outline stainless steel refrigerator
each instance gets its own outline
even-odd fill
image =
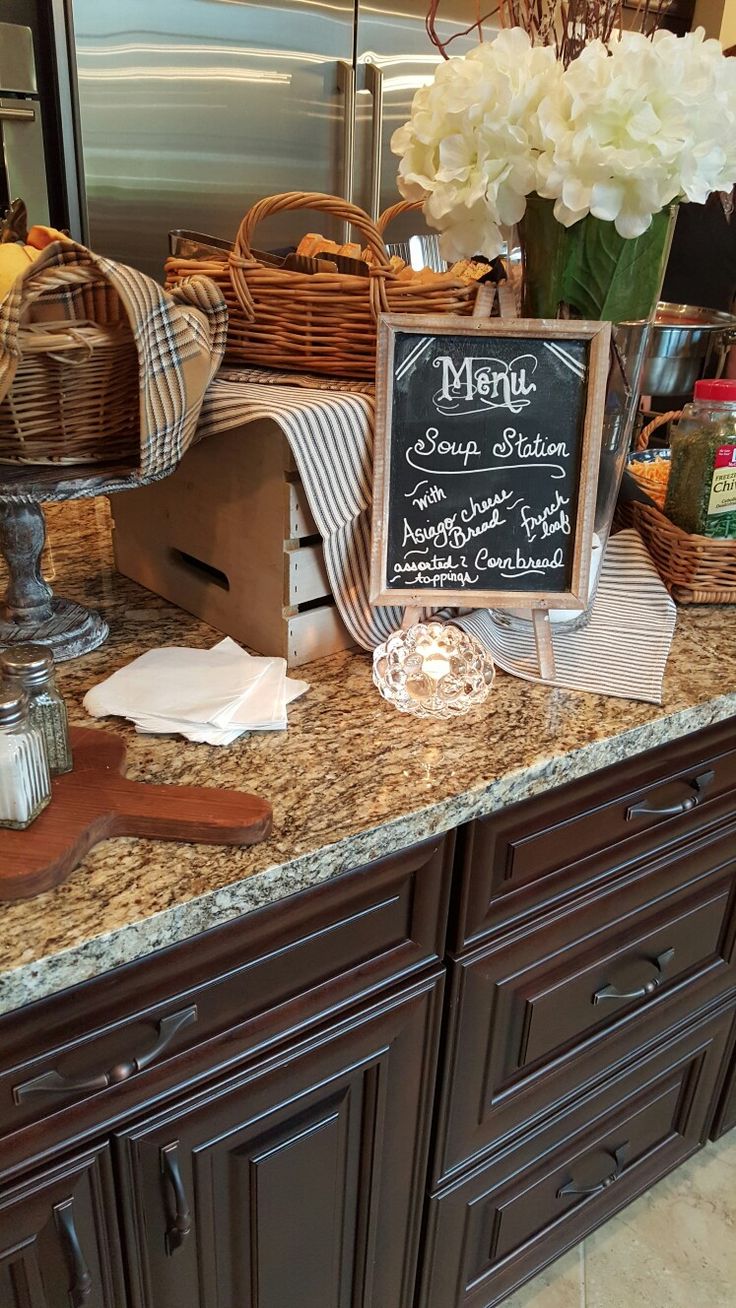
[[[160,277],[170,228],[188,228],[232,239],[244,212],[261,196],[283,191],[320,191],[346,196],[374,213],[396,200],[396,161],[388,148],[393,129],[406,119],[415,89],[430,77],[440,57],[425,34],[425,0],[362,3],[346,0],[71,0],[69,37],[76,67],[87,239],[94,248]],[[308,214],[273,217],[258,235],[258,244],[270,249],[286,245],[308,230],[327,230],[323,218]],[[473,3],[460,0],[443,6],[445,35],[472,20]],[[415,218],[395,235],[420,227]],[[464,38],[452,46],[459,51],[473,43]]]
[[[31,223],[49,223],[60,228],[68,227],[80,234],[79,194],[69,61],[63,0],[0,0],[0,211],[4,211],[11,199],[24,198]]]

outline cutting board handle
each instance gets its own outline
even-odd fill
[[[265,841],[272,829],[272,805],[255,795],[210,787],[151,785],[122,777],[125,749],[121,736],[99,730],[74,728],[71,735],[75,764],[74,770],[54,780],[52,802],[26,831],[0,829],[0,902],[32,896],[64,882],[97,843],[117,835],[155,839],[241,846]]]

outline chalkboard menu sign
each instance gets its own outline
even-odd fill
[[[588,598],[591,541],[610,344],[610,326],[602,323],[386,315],[380,322],[376,404],[376,434],[371,598],[374,603],[401,603],[410,606],[446,603],[477,607],[500,603],[531,608],[583,608]]]

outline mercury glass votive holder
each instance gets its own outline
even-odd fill
[[[373,652],[373,679],[382,696],[400,711],[420,717],[448,719],[467,713],[486,699],[492,687],[495,671],[491,657],[478,640],[458,627],[438,621],[427,621],[395,632]]]

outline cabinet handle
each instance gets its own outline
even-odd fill
[[[707,788],[712,782],[716,773],[711,770],[696,777],[690,784],[692,791],[686,798],[676,804],[659,807],[647,801],[643,801],[627,808],[626,820],[630,821],[637,816],[677,816],[688,812],[695,808],[701,801]]]
[[[178,1151],[180,1142],[176,1141],[162,1148],[160,1152],[162,1173],[172,1190],[174,1199],[173,1214],[168,1221],[165,1237],[166,1252],[170,1256],[180,1247],[191,1232],[191,1214],[181,1173]]]
[[[573,1195],[578,1196],[591,1196],[601,1193],[617,1180],[622,1174],[630,1142],[626,1141],[611,1155],[614,1162],[614,1169],[599,1183],[591,1187],[577,1187],[572,1179],[557,1191],[557,1198],[565,1197]]]
[[[81,1308],[90,1297],[92,1292],[92,1279],[82,1251],[75,1223],[73,1211],[73,1198],[70,1198],[54,1206],[54,1214],[56,1223],[66,1249],[72,1276],[72,1283],[69,1290],[69,1298],[72,1308]]]
[[[671,947],[663,951],[651,961],[657,970],[657,975],[639,989],[629,992],[622,992],[613,984],[606,985],[594,993],[591,998],[592,1004],[596,1005],[605,1000],[636,999],[649,997],[661,986],[665,978],[665,970],[675,957],[675,948]]]
[[[179,1030],[197,1020],[197,1005],[191,1006],[161,1019],[157,1025],[157,1038],[155,1044],[146,1052],[130,1060],[116,1064],[110,1070],[88,1078],[76,1079],[66,1077],[54,1070],[13,1088],[13,1099],[16,1104],[20,1104],[29,1097],[38,1093],[66,1094],[102,1090],[127,1080],[136,1073],[143,1070],[157,1060],[174,1038]]]

